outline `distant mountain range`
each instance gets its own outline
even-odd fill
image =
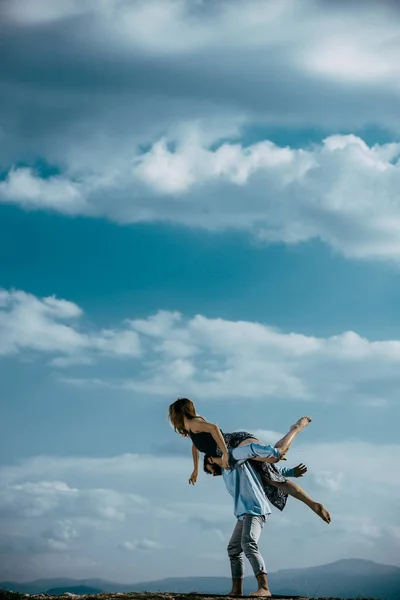
[[[86,585],[76,585],[71,587],[66,587],[60,586],[62,587],[51,588],[45,591],[48,595],[61,595],[67,593],[76,594],[76,595],[99,594],[105,590],[90,587]]]
[[[348,559],[321,566],[302,569],[287,569],[268,574],[270,586],[275,595],[298,595],[310,597],[371,598],[378,598],[382,600],[400,600],[400,568],[359,559]],[[171,578],[155,581],[130,584],[121,584],[98,579],[77,580],[60,578],[54,579],[45,579],[21,583],[8,581],[0,582],[0,589],[28,593],[37,593],[44,592],[61,595],[66,592],[82,594],[105,592],[126,592],[155,591],[180,593],[197,592],[207,594],[224,594],[229,591],[230,581],[227,577],[188,577],[184,578]],[[255,582],[253,577],[245,577],[245,593],[253,592]]]

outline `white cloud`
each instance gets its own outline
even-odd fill
[[[127,327],[118,330],[104,329],[93,332],[85,331],[80,322],[83,312],[76,304],[55,297],[39,298],[22,291],[7,291],[0,288],[0,355],[16,354],[29,350],[41,353],[57,355],[53,360],[53,364],[60,367],[65,367],[75,364],[89,364],[99,357],[137,357],[140,353],[140,346],[138,334]]]
[[[147,539],[143,539],[141,540],[137,540],[132,542],[126,541],[121,545],[121,549],[130,552],[138,550],[141,551],[152,551],[163,550],[164,546],[158,542],[153,540]]]
[[[337,526],[339,530],[342,530],[347,537],[354,536],[362,539],[364,544],[368,544],[372,549],[375,545],[376,541],[383,538],[388,535],[391,527],[385,526],[365,515],[360,516],[353,514],[345,514],[339,514],[337,518]]]
[[[29,575],[50,576],[56,572],[76,576],[76,561],[85,563],[80,575],[130,582],[178,575],[183,573],[218,575],[222,566],[211,557],[192,571],[194,554],[206,557],[212,543],[213,553],[221,557],[228,572],[226,545],[235,522],[231,499],[221,480],[201,474],[195,488],[187,484],[187,476],[190,472],[190,458],[143,455],[123,455],[109,458],[69,457],[38,457],[23,461],[17,465],[0,467],[1,497],[0,573],[9,572],[16,556],[29,571]],[[386,563],[388,539],[394,556],[398,556],[399,542],[396,498],[400,493],[399,444],[379,445],[359,441],[331,443],[302,443],[300,436],[288,455],[288,466],[305,461],[309,470],[304,478],[297,481],[313,498],[324,503],[332,513],[332,524],[328,527],[302,504],[290,498],[283,514],[273,508],[268,524],[268,534],[260,541],[271,571],[290,566],[317,564],[346,557],[359,556]],[[149,554],[165,550],[155,577],[149,568]],[[132,571],[131,552],[135,552],[136,569]],[[138,489],[146,494],[146,498],[135,498]],[[275,551],[272,555],[267,551],[273,541]],[[187,552],[189,540],[194,552]],[[48,563],[47,555],[53,555],[52,562]],[[124,520],[115,517],[123,512]],[[117,547],[126,552],[114,553]],[[329,484],[333,481],[339,482],[336,487]],[[295,542],[301,536],[302,545]]]
[[[63,177],[59,177],[55,176],[44,179],[36,176],[32,169],[26,168],[19,168],[9,171],[5,180],[0,182],[0,198],[3,203],[17,203],[26,208],[49,208],[67,214],[85,214],[86,210],[86,204],[85,199],[82,195],[77,184]]]
[[[39,489],[43,489],[41,482],[49,482],[50,489],[58,489],[57,486],[66,487],[67,493],[71,491],[68,482],[55,483],[54,475],[65,477],[67,482],[74,480],[77,475],[81,475],[81,483],[90,479],[96,481],[96,489],[98,489],[104,477],[112,479],[114,475],[120,479],[127,479],[131,485],[130,492],[132,492],[132,484],[137,491],[139,487],[135,482],[135,478],[149,476],[153,477],[157,472],[159,477],[163,474],[167,479],[170,474],[174,475],[185,466],[190,467],[190,459],[181,457],[158,457],[156,462],[152,455],[124,454],[119,456],[98,458],[92,457],[62,457],[41,455],[27,459],[16,465],[0,467],[0,483],[4,486],[22,485],[25,480],[38,481]],[[143,500],[140,494],[135,493],[133,500],[138,504]]]
[[[399,258],[400,201],[398,197],[400,144],[392,144],[369,146],[358,137],[333,135],[325,139],[322,144],[302,149],[280,148],[267,141],[245,148],[238,144],[225,144],[211,151],[194,143],[184,144],[173,152],[164,144],[156,143],[148,153],[140,157],[135,174],[160,195],[164,194],[169,202],[170,218],[165,211],[164,218],[192,226],[200,226],[211,230],[226,229],[244,229],[266,242],[282,242],[293,244],[318,238],[345,255],[360,258]]]
[[[399,73],[399,48],[397,41],[393,35],[395,24],[383,26],[384,21],[380,19],[374,22],[370,21],[365,13],[359,13],[360,19],[358,23],[359,28],[355,38],[350,28],[350,23],[342,20],[342,15],[338,14],[331,22],[332,30],[325,38],[314,39],[301,55],[305,65],[313,73],[334,79],[340,83],[344,82],[349,84],[360,83],[366,84],[374,82],[383,85],[393,77],[397,77]],[[380,15],[385,18],[385,10]],[[386,16],[391,13],[386,12]]]
[[[55,4],[49,0],[36,0],[32,3],[25,0],[21,0],[17,2],[5,2],[3,7],[4,15],[13,20],[30,25],[50,23],[54,21],[72,17],[78,14],[83,13],[90,8],[92,3],[85,0],[78,2],[75,0],[61,0]]]
[[[331,491],[338,491],[342,486],[344,482],[343,473],[339,472],[321,471],[314,475],[315,482],[319,487],[324,488]]]
[[[6,563],[10,556],[16,556],[20,559],[20,555],[26,555],[31,556],[37,554],[45,554],[51,552],[63,552],[68,549],[66,544],[52,538],[47,538],[43,535],[36,538],[32,536],[20,534],[7,534],[3,535],[0,535],[0,555],[6,555]]]
[[[64,190],[65,182],[60,179],[45,179],[32,175],[35,185],[50,190],[44,194],[33,195],[31,205],[40,208],[44,205],[60,212],[108,217],[119,222],[164,221],[215,231],[230,229],[243,230],[266,243],[281,242],[295,244],[317,238],[349,257],[399,260],[400,202],[398,195],[400,180],[400,143],[369,146],[355,135],[332,135],[318,145],[304,149],[281,148],[266,140],[247,147],[227,142],[214,149],[202,146],[197,136],[190,135],[171,151],[165,140],[155,143],[149,151],[122,165],[118,177],[105,178],[103,165],[101,175],[82,177],[81,188],[84,205],[76,204]],[[25,204],[25,192],[16,193],[9,178],[0,185],[0,199]],[[52,201],[51,190],[57,190]]]
[[[141,506],[144,501],[141,497],[134,494],[122,494],[109,489],[79,489],[61,481],[27,481],[27,482],[4,486],[0,494],[0,515],[9,517],[18,516],[28,518],[35,518],[57,514],[57,516],[91,516],[95,518],[116,520],[121,521],[125,520],[127,513],[142,512]],[[64,524],[69,522],[64,520]]]
[[[82,322],[82,310],[74,303],[53,297],[41,299],[21,291],[8,292],[3,289],[0,293],[0,353],[4,355],[33,352],[40,356],[51,356],[50,366],[68,369],[78,366],[84,376],[94,362],[102,358],[111,370],[115,358],[135,357],[135,365],[127,363],[124,375],[114,376],[112,370],[105,376],[59,377],[60,381],[79,386],[101,386],[112,389],[134,390],[143,394],[184,395],[200,398],[263,398],[268,397],[317,401],[347,401],[380,409],[396,401],[399,381],[400,340],[383,340],[371,341],[350,330],[324,339],[297,333],[286,333],[263,323],[208,318],[202,315],[186,318],[178,312],[161,311],[144,319],[125,319],[119,328],[87,331]],[[260,432],[261,436],[272,438],[281,434],[271,432]]]
[[[127,3],[111,0],[78,2],[67,0],[55,4],[46,0],[4,1],[0,7],[6,56],[16,56],[11,68],[5,63],[6,75],[0,91],[5,105],[0,121],[2,136],[0,162],[5,178],[0,184],[0,202],[19,204],[24,207],[108,218],[120,223],[161,221],[213,230],[242,229],[267,242],[299,243],[316,237],[349,257],[399,259],[398,144],[369,147],[356,136],[332,136],[314,148],[279,148],[267,140],[245,148],[241,142],[241,126],[265,124],[319,128],[325,131],[355,131],[370,124],[394,129],[393,139],[397,139],[399,89],[397,84],[400,47],[396,34],[400,15],[393,3],[362,7],[353,1],[334,8],[323,1],[305,0],[300,4],[289,0],[209,3],[184,0],[150,0]],[[57,168],[49,173],[38,165],[38,159]],[[76,51],[73,55],[62,50],[73,45]],[[26,78],[27,64],[33,77]],[[228,138],[240,143],[221,143]],[[43,27],[38,40],[37,27]]]
[[[50,529],[43,532],[42,537],[46,539],[51,549],[58,551],[67,551],[71,542],[79,537],[79,535],[73,523],[69,520],[60,520],[55,522]]]
[[[89,32],[92,42],[103,51],[114,44],[119,51],[129,55],[139,51],[146,55],[160,56],[166,54],[178,58],[188,52],[197,57],[222,48],[233,50],[237,47],[248,56],[252,52],[258,52],[262,67],[270,66],[265,51],[274,49],[277,53],[287,47],[289,56],[283,57],[299,70],[308,69],[321,76],[321,65],[326,65],[327,71],[324,75],[339,80],[345,75],[356,77],[371,83],[396,75],[398,66],[398,48],[394,18],[396,13],[379,6],[370,7],[364,12],[354,3],[349,2],[347,7],[342,6],[339,14],[327,9],[326,4],[310,0],[303,2],[301,11],[292,0],[272,0],[266,3],[261,0],[251,0],[245,5],[224,1],[211,8],[204,3],[187,0],[143,0],[133,3],[122,3],[117,0],[87,0],[80,2],[73,0],[63,0],[55,5],[49,0],[18,1],[6,0],[2,6],[3,17],[27,27],[37,24],[47,24],[81,16],[89,17],[95,25]],[[219,64],[227,59],[215,52],[214,59]],[[77,40],[82,42],[82,33],[78,31]],[[371,8],[375,18],[370,18]]]
[[[375,401],[376,397],[384,397],[390,401],[397,401],[398,367],[400,359],[400,344],[398,340],[370,341],[353,332],[346,332],[326,338],[317,338],[294,333],[284,333],[265,324],[241,321],[235,322],[219,319],[209,319],[200,315],[187,319],[174,313],[169,320],[163,312],[149,318],[149,326],[152,331],[149,335],[141,334],[141,345],[152,353],[149,365],[145,364],[142,375],[134,379],[121,382],[122,387],[142,392],[208,398],[240,397],[247,398],[276,397],[306,400],[330,401],[341,400],[364,402]],[[130,325],[139,332],[147,329],[142,319],[138,322],[131,320]],[[176,345],[170,353],[170,342],[178,342],[184,344],[181,358],[176,351]],[[188,356],[186,344],[190,345],[192,354]]]

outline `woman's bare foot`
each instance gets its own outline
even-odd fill
[[[319,503],[315,502],[313,506],[311,506],[312,510],[324,521],[329,524],[331,522],[331,518],[330,514],[321,503]]]
[[[307,416],[303,416],[293,425],[290,427],[290,431],[297,429],[300,431],[304,429],[312,420],[311,418]]]

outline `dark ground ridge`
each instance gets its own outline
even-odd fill
[[[70,600],[74,599],[83,600],[173,600],[201,600],[205,598],[224,599],[228,596],[212,594],[182,593],[126,592],[128,593],[120,592],[104,592],[97,594],[89,594],[77,595],[70,593],[59,595],[53,595],[44,593],[30,594],[0,590],[0,600]],[[272,598],[282,600],[311,600],[305,596],[281,595],[274,595],[273,593]],[[313,598],[313,600],[344,600],[343,598],[324,597],[322,598]],[[359,597],[352,600],[376,600],[371,598],[361,598]]]

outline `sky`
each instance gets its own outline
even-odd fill
[[[314,566],[346,558],[362,558],[400,566],[399,470],[400,298],[400,221],[399,10],[395,2],[287,0],[0,0],[0,370],[1,384],[0,495],[0,580],[28,580],[44,577],[102,578],[127,583],[182,576],[230,576],[226,546],[235,523],[232,502],[221,481],[200,473],[196,486],[187,485],[192,470],[190,442],[175,434],[167,421],[167,406],[179,396],[192,397],[199,412],[227,432],[245,429],[274,444],[302,414],[312,416],[312,424],[295,440],[286,465],[307,464],[308,474],[298,483],[331,511],[332,523],[328,526],[293,498],[282,513],[273,508],[260,545],[269,570]]]

